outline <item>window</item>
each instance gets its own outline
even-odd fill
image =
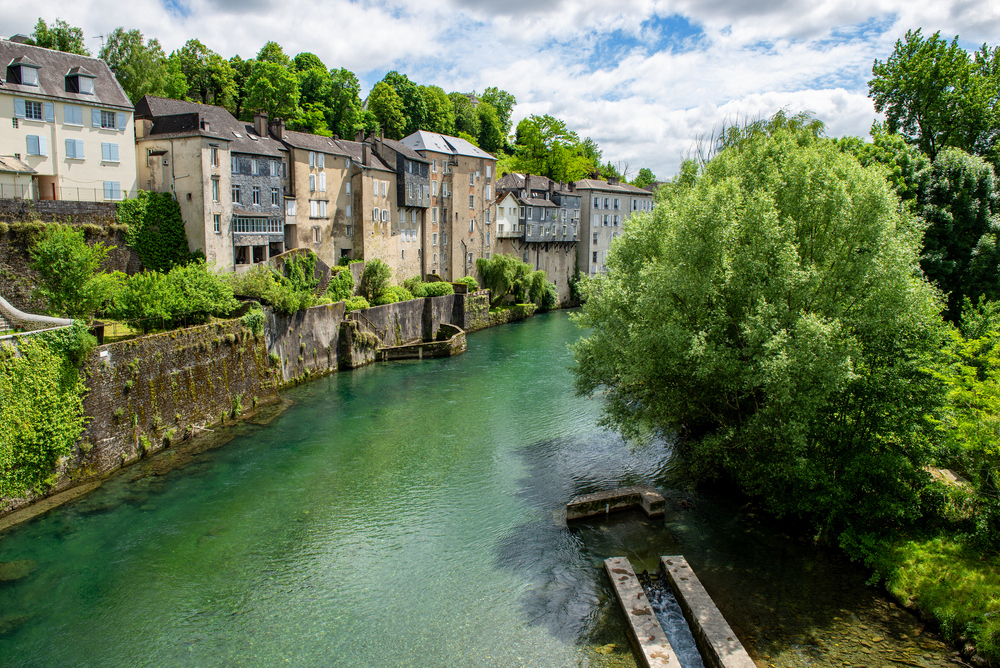
[[[447,232],[443,232],[441,238],[441,244],[443,245],[447,245],[448,243],[448,237]]]
[[[74,139],[66,139],[66,158],[69,159],[84,160],[84,144],[82,140]]]
[[[286,201],[285,207],[287,216],[296,216],[296,200],[290,199]]]
[[[83,107],[72,105],[64,105],[64,120],[65,124],[70,125],[83,126]]]
[[[316,191],[316,174],[309,174],[309,191],[312,192]]]
[[[325,168],[325,154],[323,153],[318,153],[317,158],[317,166],[320,168]]]
[[[472,209],[474,208],[474,195],[470,194],[469,197],[469,208]]]
[[[261,191],[259,186],[252,186],[252,205],[261,205]]]
[[[520,218],[524,218],[525,216],[525,208],[523,207],[519,207],[519,216]]]
[[[325,172],[321,172],[319,175],[319,191],[324,192],[327,190],[327,181],[326,176],[327,176]]]
[[[593,207],[596,208],[600,208],[600,198],[598,197],[594,197],[593,200]]]
[[[433,246],[437,246],[438,237],[438,233],[432,233],[432,244]]]
[[[259,160],[256,158],[252,158],[250,162],[251,162],[251,175],[259,175]]]
[[[352,215],[351,210],[351,205],[349,204],[347,205],[346,206],[346,216],[349,220],[350,219]]]
[[[280,188],[271,188],[271,204],[274,206],[279,206],[280,202]]]
[[[314,218],[318,217],[318,201],[314,200],[310,200],[309,205],[310,203],[310,218]]]
[[[437,263],[438,259],[437,253],[434,253],[433,256],[433,263]]]
[[[351,225],[347,225],[346,228],[346,236],[348,237],[352,237],[353,235],[353,226]]]
[[[487,200],[491,199],[491,186],[487,185],[484,190],[484,198]]]
[[[593,233],[593,240],[592,244],[595,245],[599,244],[598,243],[598,233],[594,232],[596,233]]]
[[[473,253],[471,252],[469,252],[467,256],[467,261],[470,266],[473,262]]]
[[[383,181],[381,183],[381,196],[384,197],[386,196],[386,192],[388,183],[389,182]]]
[[[608,214],[604,214],[606,215],[603,215],[603,226],[608,226],[610,221],[610,217]]]
[[[638,200],[632,200],[632,210],[635,211],[637,210],[638,206]]]
[[[401,259],[404,259],[405,261],[405,249],[401,249]]]
[[[481,171],[477,170],[475,172],[475,178],[478,179],[480,178],[480,172]]]
[[[319,216],[323,218],[327,217],[327,201],[323,200],[319,200]]]
[[[221,214],[215,213],[217,214],[213,214],[213,231],[217,234],[221,234]]]
[[[211,166],[215,167],[219,167],[219,162],[218,147],[210,147],[210,162]]]
[[[23,118],[31,120],[43,120],[42,103],[30,101],[23,101],[24,107],[24,111]]]
[[[592,262],[595,263],[598,261],[598,253],[597,251],[593,251],[592,256]]]
[[[485,222],[488,226],[491,222],[491,210],[487,209],[485,213]]]
[[[212,202],[220,202],[220,182],[218,178],[211,178],[211,184]]]
[[[351,182],[347,181],[345,185],[346,189],[346,194],[350,195],[351,193]]]
[[[120,182],[103,181],[104,197],[107,200],[120,200],[122,196]]]
[[[527,216],[527,220],[532,220],[532,207],[526,207]]]
[[[614,202],[614,209],[616,210],[620,210],[620,199],[615,197]]]
[[[47,156],[47,139],[43,136],[29,135],[26,137],[27,151],[27,155],[32,156]]]
[[[475,179],[475,173],[470,171],[469,176],[469,180],[470,186],[474,185]]]
[[[491,242],[490,232],[487,232],[486,235],[486,245],[489,246]]]
[[[321,243],[321,229],[319,226],[315,226],[311,229],[313,229],[313,237],[314,243]]]
[[[470,219],[469,222],[469,231],[470,233],[474,232],[474,219]]]
[[[431,192],[432,196],[437,196],[438,192],[438,183],[436,180],[431,182]]]
[[[108,162],[119,162],[119,148],[117,143],[102,142],[102,160]]]
[[[380,216],[380,212],[379,208],[375,207],[377,208],[373,208],[372,215],[372,220],[374,221],[378,221]]]
[[[382,222],[387,222],[389,219],[389,211],[386,209],[381,209],[380,214],[380,218]]]
[[[241,194],[239,185],[233,184],[231,191],[231,197],[233,204],[238,204],[242,202],[240,196]]]
[[[435,173],[437,172],[437,167],[438,163],[437,159],[433,159],[432,162],[432,172]]]
[[[27,85],[38,86],[38,73],[36,68],[23,65],[20,68],[20,83],[23,85]]]
[[[100,113],[100,127],[103,129],[116,129],[116,116],[115,112],[102,111]]]
[[[239,169],[239,164],[238,157],[234,155],[231,158],[231,173],[238,173]]]
[[[620,216],[616,214],[617,215],[614,215],[613,225],[615,226],[619,226],[620,220]]]
[[[315,167],[316,161],[316,153],[312,151],[311,150],[308,154],[308,160],[309,166],[310,168]]]
[[[610,198],[604,198],[603,203],[603,208],[605,209],[609,209],[610,207]]]
[[[280,176],[282,171],[279,166],[281,164],[280,161],[274,160],[270,160],[270,176]]]
[[[486,178],[490,180],[492,172],[492,167],[491,165],[487,165],[486,170]]]
[[[529,253],[525,252],[523,254],[523,260],[526,264],[528,261],[528,254]]]
[[[437,208],[432,208],[432,223],[436,225],[438,221],[437,219],[438,213],[438,212]]]

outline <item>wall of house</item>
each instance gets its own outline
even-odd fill
[[[352,205],[351,216],[347,216],[347,207],[353,202],[349,190],[350,179],[346,156],[324,153],[324,168],[309,165],[309,150],[292,147],[290,165],[290,192],[294,195],[296,204],[296,216],[288,218],[287,223],[294,224],[294,247],[311,249],[330,266],[337,264],[345,248],[350,252],[353,248],[353,231],[349,237],[347,227],[353,224],[354,211]],[[327,215],[323,217],[311,217],[310,200],[327,200]],[[319,173],[326,173],[326,191],[319,191]],[[316,191],[309,191],[309,174],[316,176]],[[319,241],[316,240],[315,227],[319,227]]]

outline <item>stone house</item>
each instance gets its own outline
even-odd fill
[[[424,131],[418,131],[400,141],[430,163],[430,223],[424,237],[430,237],[425,273],[436,273],[446,280],[453,280],[468,275],[475,275],[475,260],[493,252],[492,215],[494,192],[494,174],[496,159],[488,153],[460,138]]]
[[[581,242],[578,263],[581,274],[593,276],[605,271],[605,258],[613,239],[621,235],[624,226],[632,214],[651,211],[653,206],[653,193],[612,178],[607,181],[591,179],[580,180],[572,184],[574,191],[582,197],[580,238]]]
[[[252,125],[239,121],[222,107],[145,95],[136,106],[135,155],[138,166],[138,185],[145,190],[172,193],[180,206],[190,249],[204,252],[208,261],[215,263],[218,269],[244,271],[251,265],[283,252],[286,248],[285,207],[287,148],[268,135],[267,117],[259,114]]]
[[[4,157],[0,171],[0,197],[84,201],[115,201],[136,193],[136,163],[133,149],[133,106],[105,62],[98,59],[27,45],[20,35],[10,39],[0,39],[0,59],[4,66],[0,83],[0,115],[11,120],[0,129],[0,156]]]
[[[366,141],[383,163],[396,170],[396,188],[395,192],[396,208],[392,217],[391,234],[397,238],[398,254],[392,261],[385,258],[391,265],[395,264],[400,282],[410,277],[423,276],[427,273],[427,262],[423,250],[427,245],[427,217],[431,202],[430,162],[402,142],[380,136],[370,136]]]

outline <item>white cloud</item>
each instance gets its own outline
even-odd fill
[[[479,91],[494,84],[513,93],[518,99],[514,122],[530,114],[548,113],[563,119],[582,136],[594,137],[608,159],[628,161],[631,167],[649,166],[662,178],[675,172],[681,155],[692,148],[696,137],[739,115],[766,116],[781,108],[811,110],[827,123],[828,134],[866,134],[875,115],[865,87],[873,60],[886,58],[907,29],[923,27],[925,33],[960,34],[965,47],[996,39],[1000,23],[1000,4],[990,0],[920,1],[876,0],[866,3],[824,0],[804,5],[793,0],[563,0],[332,0],[322,3],[300,0],[129,0],[47,0],[43,19],[60,18],[83,28],[95,53],[101,44],[95,37],[122,25],[159,39],[168,52],[194,37],[225,56],[252,57],[267,40],[279,42],[290,56],[304,50],[317,54],[328,66],[351,68],[368,87],[393,68],[421,83],[438,85],[446,90]],[[0,10],[0,24],[12,32],[30,33],[39,15],[23,4],[6,3]],[[676,28],[680,35],[662,34]]]

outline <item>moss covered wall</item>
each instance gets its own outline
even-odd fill
[[[322,375],[339,369],[339,352],[341,328],[345,313],[345,306],[343,302],[318,306],[289,315],[277,313],[270,309],[266,309],[265,336],[269,361],[279,369],[281,383],[286,384],[299,381],[312,376]]]

